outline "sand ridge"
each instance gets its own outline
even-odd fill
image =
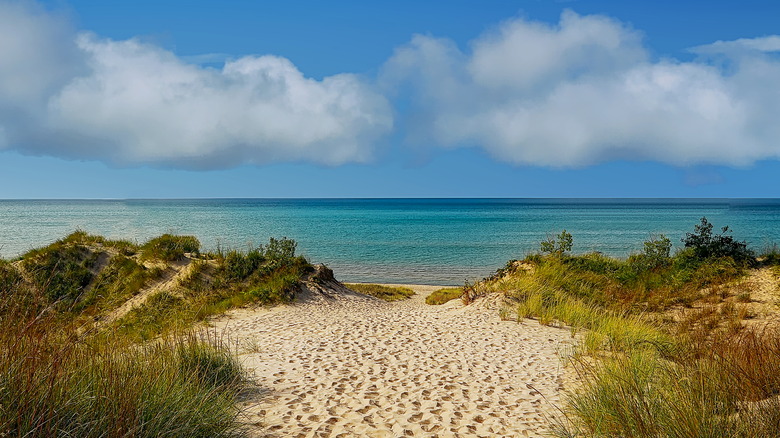
[[[345,296],[268,309],[234,311],[214,322],[215,328],[235,341],[241,360],[256,377],[262,389],[244,400],[245,419],[253,435],[282,437],[355,436],[382,437],[421,436],[457,437],[462,436],[542,436],[548,423],[545,416],[555,412],[552,404],[560,401],[564,372],[557,353],[571,344],[570,331],[542,326],[532,320],[522,324],[499,320],[495,309],[464,306],[457,299],[442,306],[424,305],[424,297],[438,287],[414,286],[418,295],[406,301],[388,303],[364,296]]]

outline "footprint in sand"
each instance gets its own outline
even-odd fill
[[[259,311],[239,310],[233,317],[213,321],[218,330],[224,330],[240,344],[268,346],[240,354],[260,385],[274,387],[247,400],[247,428],[250,436],[433,436],[541,436],[546,428],[545,416],[554,410],[535,391],[540,391],[550,399],[557,400],[565,383],[562,368],[556,358],[557,344],[572,342],[568,331],[528,323],[520,324],[500,320],[495,312],[472,306],[466,308],[424,305],[425,290],[421,289],[418,295],[406,301],[386,303],[359,297],[339,296],[329,301],[305,303]],[[535,390],[525,389],[525,382],[533,382]]]

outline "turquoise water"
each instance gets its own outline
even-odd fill
[[[458,284],[488,275],[511,259],[520,258],[537,249],[540,240],[565,228],[574,235],[575,252],[598,251],[621,258],[640,249],[643,241],[653,234],[664,233],[676,243],[705,215],[717,227],[728,225],[734,230],[734,236],[758,249],[780,240],[780,200],[768,199],[484,199],[200,199],[191,200],[0,200],[0,255],[9,258],[56,240],[77,229],[109,237],[142,241],[166,232],[197,235],[206,250],[221,247],[243,248],[265,242],[271,237],[289,237],[298,241],[298,251],[316,263],[324,263],[333,268],[339,280],[351,281],[444,284]]]

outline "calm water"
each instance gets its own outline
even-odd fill
[[[693,200],[601,199],[381,199],[370,200],[340,199],[294,200],[260,199],[197,200],[82,200],[32,201],[0,200],[0,255],[8,259],[32,248],[47,244],[77,229],[109,237],[142,241],[166,232],[197,235],[206,250],[217,246],[239,248],[267,242],[268,238],[285,236],[297,240],[300,252],[316,263],[324,263],[333,268],[338,278],[345,281],[454,284],[488,275],[511,259],[520,258],[537,249],[540,240],[565,228],[574,235],[575,252],[598,251],[621,258],[640,249],[643,241],[653,234],[664,233],[676,243],[704,215],[718,227],[729,224],[737,238],[748,241],[756,250],[780,240],[780,200],[752,199]]]

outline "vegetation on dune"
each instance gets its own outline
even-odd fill
[[[80,299],[94,275],[89,268],[94,266],[100,253],[89,251],[81,245],[70,245],[64,242],[56,242],[48,247],[28,252],[23,258],[22,266],[27,271],[38,289],[45,290],[48,298],[52,301],[64,301],[68,303],[72,303]]]
[[[199,254],[199,242],[192,236],[163,235],[139,246],[126,241],[116,241],[78,231],[48,246],[31,251],[12,262],[0,259],[0,323],[5,328],[0,335],[0,436],[99,436],[103,437],[150,436],[240,436],[236,397],[245,385],[242,368],[220,342],[191,334],[193,323],[236,306],[290,302],[302,278],[314,269],[304,258],[295,255],[295,241],[279,238],[245,252],[233,251]],[[142,298],[138,307],[109,319],[132,297]]]
[[[296,242],[285,238],[279,239],[271,238],[268,244],[249,249],[245,252],[234,250],[215,252],[193,262],[188,274],[180,278],[177,284],[166,290],[158,291],[143,304],[115,323],[115,327],[129,336],[141,339],[149,339],[169,331],[188,327],[213,315],[222,313],[232,308],[250,305],[269,305],[289,303],[293,300],[302,277],[314,270],[305,258],[295,255]]]
[[[141,247],[141,259],[146,260],[173,261],[181,259],[187,253],[197,253],[200,248],[200,242],[193,236],[180,236],[168,234],[164,234],[150,240]]]
[[[560,437],[588,436],[749,437],[775,436],[780,425],[780,331],[747,327],[742,320],[749,315],[744,304],[750,301],[750,293],[733,286],[753,266],[777,262],[770,251],[757,259],[745,243],[734,240],[725,226],[718,235],[705,217],[682,240],[684,247],[672,254],[671,240],[663,235],[645,241],[640,252],[622,261],[598,254],[570,255],[574,240],[566,231],[541,243],[541,254],[531,255],[520,261],[511,261],[493,276],[475,284],[466,284],[464,296],[469,299],[499,290],[515,303],[512,310],[504,309],[504,317],[513,311],[518,319],[535,318],[542,324],[568,326],[575,332],[585,330],[571,361],[579,377],[579,389],[571,392],[554,424],[553,432]]]
[[[159,279],[165,271],[159,267],[148,268],[133,258],[118,254],[111,259],[95,278],[93,285],[86,293],[76,308],[80,309],[89,309],[88,313],[98,315],[104,312],[117,307],[136,294],[150,282]]]
[[[0,323],[4,328],[0,333],[0,436],[50,437],[54,436],[113,437],[137,436],[142,437],[172,436],[189,437],[234,436],[240,433],[235,399],[244,384],[241,368],[218,342],[193,336],[173,337],[154,343],[139,345],[119,336],[97,336],[91,331],[84,332],[76,319],[68,318],[48,307],[36,308],[26,306],[19,295],[35,295],[41,293],[37,288],[18,285],[5,291],[0,300]],[[46,302],[50,297],[40,296],[32,301]]]
[[[433,292],[427,296],[425,302],[430,305],[440,305],[448,302],[454,299],[460,298],[463,293],[463,288],[457,287],[459,288],[445,288],[439,289]]]
[[[354,291],[381,299],[389,302],[403,300],[415,295],[415,292],[409,288],[398,286],[388,286],[376,284],[354,283],[345,284],[348,288]]]

